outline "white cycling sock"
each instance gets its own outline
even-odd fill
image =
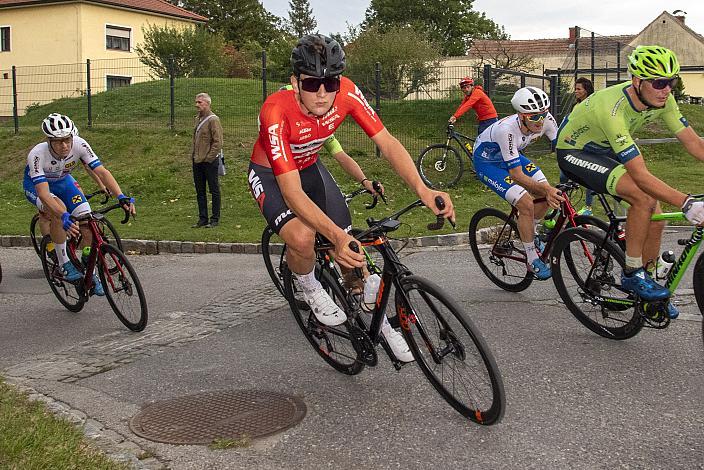
[[[626,254],[625,260],[625,264],[627,269],[631,270],[635,270],[639,268],[643,267],[643,265],[642,256],[638,257],[631,257],[627,255]]]
[[[528,265],[531,265],[534,260],[538,259],[538,255],[537,250],[533,241],[529,241],[531,242],[523,242],[524,247],[525,249],[527,260]]]
[[[317,290],[322,289],[322,285],[320,283],[315,277],[315,270],[310,271],[312,272],[306,274],[302,274],[294,273],[302,288],[306,293],[311,293]]]
[[[58,259],[60,265],[62,265],[69,261],[69,259],[66,250],[66,242],[62,242],[64,243],[54,243],[55,247],[55,251],[57,255]]]

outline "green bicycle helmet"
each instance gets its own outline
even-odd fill
[[[635,48],[628,58],[629,62],[628,69],[633,76],[643,79],[670,78],[676,76],[680,70],[680,66],[677,57],[671,50],[657,45],[649,46],[644,46],[640,45]]]

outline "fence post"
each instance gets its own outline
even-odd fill
[[[526,78],[524,74],[521,74],[520,77],[520,87],[522,88],[526,86]]]
[[[175,82],[174,73],[175,75],[174,66],[174,59],[171,55],[168,60],[168,68],[170,88],[170,117],[169,126],[172,131],[175,126]]]
[[[88,127],[92,129],[92,99],[91,86],[90,59],[86,59],[86,68],[87,90],[87,94],[88,116]]]
[[[580,28],[579,26],[575,26],[575,40],[574,47],[575,51],[574,70],[574,78],[576,81],[577,77],[577,71],[579,64],[579,44],[580,32]]]
[[[593,31],[591,34],[591,78],[592,84],[593,84],[595,77],[594,71],[595,65],[595,34]]]
[[[14,129],[16,135],[19,131],[18,108],[17,90],[16,71],[16,66],[12,65],[12,79],[13,101],[13,113]]]
[[[491,99],[493,92],[491,84],[491,65],[489,64],[484,64],[483,78],[484,88],[487,94]]]
[[[559,84],[558,77],[554,75],[550,75],[550,92],[551,108],[550,112],[557,120],[558,112],[559,90]]]
[[[621,63],[621,55],[620,57],[621,51],[621,43],[617,41],[617,55],[616,53],[617,61],[617,82],[621,81],[620,73]]]
[[[380,117],[381,107],[380,96],[381,94],[380,85],[381,79],[381,67],[380,62],[376,62],[375,67],[375,104],[376,112]],[[378,146],[376,146],[376,156],[379,157],[381,156],[380,151]]]
[[[262,104],[266,100],[267,96],[267,70],[266,55],[266,51],[262,49],[262,70],[261,74],[262,84]]]

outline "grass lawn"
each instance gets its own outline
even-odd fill
[[[116,225],[123,238],[233,242],[258,241],[265,223],[248,191],[246,172],[255,132],[251,132],[251,140],[242,140],[238,124],[249,127],[257,115],[237,115],[230,109],[228,116],[230,124],[225,126],[225,150],[228,172],[220,181],[223,203],[221,225],[215,229],[190,229],[197,219],[197,208],[188,153],[192,129],[177,131],[125,123],[125,129],[104,126],[91,129],[81,126],[81,133],[120,182],[124,192],[136,197],[138,218],[126,226]],[[0,143],[5,155],[0,165],[0,234],[27,234],[29,222],[34,212],[21,191],[22,174],[29,149],[44,138],[36,125],[49,111],[79,113],[81,98],[61,100],[34,110],[22,119],[27,123],[36,121],[35,126],[23,125],[20,135],[14,135],[6,125],[0,128]],[[382,116],[390,131],[414,149],[442,140],[446,114],[457,103],[444,101],[385,103]],[[344,147],[360,164],[370,178],[380,179],[385,185],[389,199],[388,207],[381,204],[374,211],[365,211],[362,198],[351,204],[355,225],[364,227],[367,216],[379,217],[392,212],[415,200],[415,196],[390,169],[386,161],[379,161],[370,145],[359,145],[353,132],[343,132],[341,141]],[[694,193],[703,192],[704,166],[690,157],[678,143],[642,146],[649,167],[653,173],[680,190]],[[450,191],[457,209],[458,231],[466,230],[473,212],[484,206],[509,207],[506,203],[466,173],[459,186]],[[156,113],[168,113],[150,102],[149,89],[141,84],[95,95],[93,109],[114,110],[120,106],[121,114],[132,112],[139,117],[145,107]],[[397,232],[398,236],[418,236],[426,233],[425,225],[434,219],[427,209],[418,209],[402,218],[407,225]],[[552,182],[556,182],[558,173],[554,154],[532,154],[528,155],[541,167]],[[329,156],[323,154],[322,159],[346,193],[357,188]],[[696,130],[704,128],[704,110],[701,106],[683,105],[682,110]],[[669,136],[655,124],[639,133],[639,137]],[[224,89],[228,84],[217,78],[211,82],[198,83],[198,89]],[[88,193],[94,189],[89,178],[78,169],[76,176]],[[255,88],[243,94],[250,106],[257,101],[252,97],[261,92]],[[177,118],[183,121],[193,114],[193,108],[178,112]],[[470,119],[461,125],[464,130],[474,127]],[[189,90],[196,88],[184,83],[179,87]],[[344,127],[355,127],[354,122],[345,122]],[[417,150],[411,150],[411,156],[416,159]],[[143,93],[137,100],[134,93]],[[113,213],[115,222],[120,214]]]
[[[91,448],[84,442],[82,433],[71,424],[66,421],[58,419],[49,413],[41,402],[30,401],[0,379],[0,468],[15,469],[49,469],[114,470],[127,468],[113,462]]]

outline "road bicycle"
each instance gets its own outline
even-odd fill
[[[472,162],[472,156],[474,139],[456,131],[453,124],[447,124],[447,139],[445,143],[432,144],[420,152],[416,165],[422,179],[427,186],[437,189],[446,189],[457,184],[465,170],[463,159],[456,148],[450,143],[455,142],[466,156],[469,163],[468,170],[473,174],[475,173]]]
[[[610,208],[606,213],[610,223],[606,229],[596,230],[583,227],[572,228],[561,233],[555,240],[554,247],[550,258],[554,284],[561,298],[572,314],[591,331],[606,338],[623,340],[633,337],[645,327],[660,329],[668,327],[671,321],[667,314],[667,303],[673,299],[651,302],[645,301],[621,286],[621,276],[625,261],[625,243],[615,235],[626,218],[622,216],[616,216]],[[667,275],[665,285],[673,296],[679,284],[701,245],[704,228],[695,226],[690,236],[678,240],[678,245],[684,248]],[[700,255],[695,262],[693,276],[693,289],[699,311],[704,313],[704,256]],[[652,214],[651,221],[666,221],[687,222],[683,212]],[[577,255],[586,243],[592,255],[588,258]],[[704,339],[704,322],[701,333]]]
[[[124,251],[121,239],[112,223],[106,217],[98,222],[104,240],[112,244],[122,251]],[[31,241],[37,255],[40,256],[40,247],[42,236],[39,225],[39,213],[37,212],[31,220],[29,230]],[[98,195],[103,194],[104,198],[99,204],[106,205],[110,198],[106,191],[100,190],[85,195],[86,199],[89,200]],[[100,208],[96,212],[104,214],[107,212],[107,208]]]
[[[103,230],[106,213],[114,209],[121,208],[121,204],[115,204],[97,212],[91,212],[72,219],[76,221],[87,223],[92,235],[90,254],[85,262],[81,260],[81,251],[76,237],[69,237],[66,246],[69,259],[79,271],[83,272],[83,277],[73,282],[66,280],[54,250],[47,249],[51,239],[49,235],[43,237],[40,246],[40,252],[44,273],[52,291],[63,306],[71,312],[79,312],[92,294],[94,286],[93,274],[96,267],[108,302],[119,320],[129,329],[136,332],[142,331],[147,326],[148,312],[146,298],[136,272],[121,250],[108,243],[103,236]],[[123,223],[128,223],[130,215],[127,211]]]
[[[261,250],[265,266],[270,277],[279,292],[285,296],[285,291],[283,287],[283,276],[282,267],[285,261],[285,256],[286,246],[282,239],[267,225],[262,233],[261,242]],[[372,194],[372,201],[365,205],[366,209],[370,210],[376,207],[378,201],[378,197],[368,190],[364,188],[360,188],[345,196],[345,201],[348,205],[356,197],[363,194]],[[386,205],[386,198],[381,192],[381,184],[377,181],[373,181],[372,185],[374,189],[381,197]]]
[[[483,208],[475,213],[469,224],[469,243],[475,259],[486,276],[495,284],[505,290],[517,293],[528,288],[535,278],[528,266],[525,250],[518,231],[518,210],[513,206],[509,214],[494,208]],[[608,223],[593,216],[578,215],[570,201],[570,197],[579,187],[578,183],[569,182],[556,185],[565,197],[558,212],[553,212],[555,226],[543,236],[544,247],[538,257],[546,263],[549,262],[556,236],[566,227],[595,226],[605,231],[608,227]],[[535,199],[535,203],[544,202],[545,198]]]
[[[505,393],[500,371],[489,348],[474,324],[458,304],[437,285],[411,272],[399,259],[387,236],[400,226],[399,218],[414,208],[424,206],[420,200],[381,220],[367,219],[369,228],[357,234],[357,238],[363,247],[367,261],[367,271],[381,275],[380,287],[370,315],[362,310],[362,296],[353,289],[346,288],[342,277],[330,254],[333,246],[318,235],[316,242],[316,275],[330,296],[346,313],[347,321],[335,327],[321,325],[304,301],[297,281],[284,262],[284,285],[291,310],[297,323],[313,348],[321,358],[339,372],[350,375],[358,374],[367,366],[377,366],[378,358],[376,348],[380,344],[397,371],[405,364],[396,357],[381,333],[382,324],[391,298],[391,291],[395,288],[393,306],[388,310],[393,315],[389,320],[392,327],[400,328],[417,364],[437,392],[457,411],[465,417],[479,424],[488,425],[499,422],[505,410]],[[440,215],[436,222],[428,225],[429,230],[439,230],[445,221]],[[437,207],[443,207],[444,200],[436,198]],[[352,241],[351,249],[360,248]]]

